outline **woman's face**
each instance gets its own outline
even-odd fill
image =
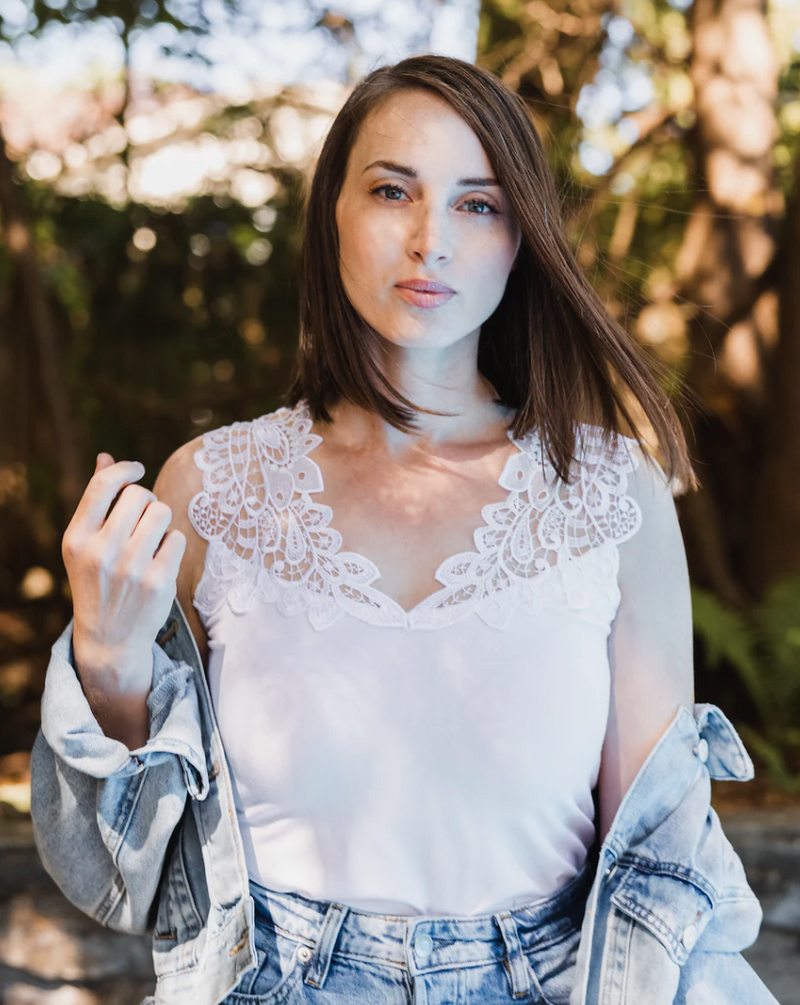
[[[340,271],[347,296],[359,314],[386,339],[400,346],[446,347],[479,330],[482,323],[493,313],[501,299],[522,237],[502,189],[492,182],[495,174],[476,134],[445,101],[423,91],[411,90],[395,94],[365,119],[349,157],[345,178],[336,206],[340,253]],[[455,293],[449,297],[425,296],[425,306],[417,305],[396,284],[415,279],[446,283]]]

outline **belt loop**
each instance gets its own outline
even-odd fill
[[[330,902],[319,933],[317,945],[304,981],[318,989],[322,987],[327,976],[333,950],[335,946],[339,931],[349,910],[348,906]]]
[[[536,1005],[544,1003],[545,999],[537,978],[528,964],[520,944],[516,922],[509,912],[500,912],[492,915],[499,929],[505,945],[506,957],[503,962],[508,972],[512,998],[523,998],[532,993],[532,1002]]]

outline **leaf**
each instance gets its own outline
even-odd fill
[[[755,624],[770,664],[770,676],[776,700],[781,706],[775,709],[780,718],[794,720],[798,711],[796,706],[800,697],[800,575],[793,574],[782,578],[771,586],[755,613]]]
[[[713,667],[726,660],[732,664],[754,703],[764,724],[771,723],[773,710],[770,691],[756,655],[758,635],[745,616],[722,603],[712,592],[696,586],[691,586],[694,631],[703,639],[709,665]]]

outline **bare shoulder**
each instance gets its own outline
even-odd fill
[[[186,538],[186,547],[177,579],[177,597],[198,644],[203,663],[207,666],[208,647],[206,634],[193,603],[194,592],[203,572],[208,542],[197,533],[189,518],[189,506],[192,499],[203,487],[203,472],[198,468],[193,455],[202,445],[202,434],[182,445],[167,458],[157,476],[153,490],[158,499],[168,505],[173,513],[170,528],[180,530]]]
[[[642,450],[634,440],[628,440],[628,449],[635,459],[635,469],[627,472],[625,493],[637,504],[640,515],[636,532],[620,548],[620,586],[632,586],[637,592],[643,584],[639,580],[650,576],[654,566],[664,573],[669,567],[677,577],[683,573],[686,559],[671,483],[656,456]]]

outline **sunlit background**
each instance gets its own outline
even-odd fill
[[[311,0],[0,0],[0,610],[0,846],[8,882],[22,882],[29,864],[29,751],[39,725],[39,701],[52,643],[72,614],[59,542],[101,451],[145,461],[149,487],[167,455],[203,430],[274,410],[287,383],[297,338],[297,273],[302,193],[329,125],[357,79],[378,65],[428,50],[456,56],[487,67],[525,99],[541,133],[562,199],[568,239],[608,309],[669,367],[668,392],[690,389],[703,406],[684,419],[703,490],[677,499],[692,583],[698,701],[715,701],[731,716],[757,763],[757,779],[745,786],[714,784],[719,809],[788,814],[783,849],[800,841],[800,772],[800,0],[671,0],[354,0],[328,5]],[[0,884],[0,1000],[19,1005],[57,995],[82,1003],[137,1003],[150,954],[116,941],[88,978],[81,955],[75,920],[41,892]],[[783,1005],[800,1002],[800,885],[768,862],[760,875],[770,937],[758,961]],[[762,859],[771,840],[758,823]],[[49,923],[36,904],[53,903]]]

